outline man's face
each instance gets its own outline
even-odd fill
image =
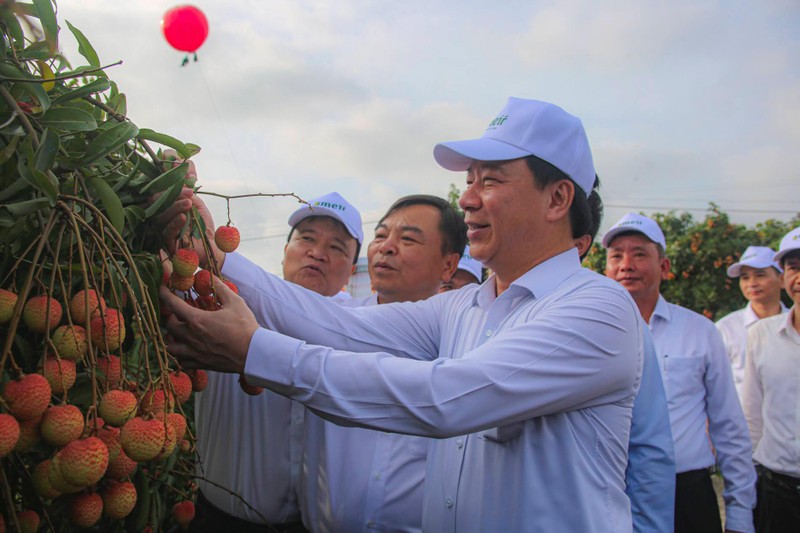
[[[347,282],[353,271],[353,264],[357,242],[346,230],[342,224],[330,217],[321,216],[306,218],[297,224],[284,250],[283,271],[283,278],[325,296],[332,296],[338,293]]]
[[[762,304],[773,304],[779,302],[782,282],[781,274],[775,269],[771,267],[763,268],[755,268],[746,266],[742,266],[739,281],[739,285],[742,292],[746,299],[750,302]]]
[[[783,285],[784,289],[792,300],[795,305],[800,306],[800,256],[793,255],[787,258],[784,258],[782,266],[784,270],[783,277]]]
[[[640,233],[632,233],[614,238],[607,250],[606,275],[623,285],[636,300],[643,297],[657,297],[661,280],[667,279],[670,268],[670,261],[665,257],[661,258],[656,244]]]
[[[443,284],[438,292],[445,292],[451,290],[456,290],[468,284],[475,283],[479,283],[476,277],[472,274],[464,270],[458,269],[451,279]]]
[[[467,185],[459,200],[459,206],[464,210],[470,245],[470,255],[498,273],[502,271],[505,277],[520,275],[532,267],[530,253],[536,253],[536,243],[541,241],[545,226],[545,216],[549,194],[548,188],[541,190],[535,186],[533,175],[524,158],[501,162],[491,162],[473,161],[467,175]]]
[[[392,212],[376,227],[374,240],[369,244],[367,252],[370,278],[372,287],[378,294],[379,303],[423,300],[436,293],[441,283],[450,278],[459,260],[457,253],[442,254],[443,237],[439,228],[440,214],[437,208],[429,205],[419,204],[400,208]]]

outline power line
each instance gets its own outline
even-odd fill
[[[604,208],[620,208],[644,210],[673,210],[696,211],[707,211],[711,209],[708,206],[704,207],[668,206],[644,206],[617,204],[604,204]],[[726,208],[721,210],[724,212],[751,213],[761,213],[770,214],[770,213],[794,215],[800,213],[800,211],[794,210],[772,209],[760,209]]]

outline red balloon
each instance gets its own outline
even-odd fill
[[[209,29],[207,20],[202,11],[191,5],[181,5],[170,9],[165,14],[161,22],[163,34],[170,45],[177,50],[192,53],[196,51],[203,43],[207,37]]]

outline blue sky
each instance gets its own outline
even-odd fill
[[[399,196],[420,192],[445,196],[451,183],[461,186],[465,176],[439,169],[431,155],[435,142],[477,137],[510,95],[552,101],[585,121],[607,210],[602,232],[628,211],[663,211],[670,207],[704,209],[712,200],[743,224],[771,218],[788,219],[800,206],[800,5],[796,0],[651,2],[647,1],[442,1],[295,0],[194,2],[209,18],[210,33],[197,62],[180,68],[182,54],[170,48],[160,33],[160,18],[175,3],[156,0],[59,0],[59,21],[68,20],[86,34],[104,63],[125,62],[108,73],[128,96],[129,117],[136,123],[202,146],[195,159],[204,189],[224,194],[293,192],[306,199],[336,190],[362,211],[368,241],[379,215]],[[279,272],[288,215],[298,206],[291,198],[234,200],[231,215],[243,238],[242,251],[271,271]],[[67,29],[62,32],[62,49],[75,65],[84,64]],[[224,201],[208,199],[218,222],[225,223]]]

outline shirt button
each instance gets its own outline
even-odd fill
[[[453,506],[453,502],[452,499],[448,498],[445,502],[446,507],[450,508]]]
[[[376,480],[380,480],[381,479],[381,475],[382,474],[378,473],[374,475]]]
[[[464,443],[463,440],[459,439],[456,442],[456,444],[459,449],[463,448]]]
[[[490,328],[488,331],[487,329],[485,333],[486,337],[490,337],[492,334],[493,332]]]

